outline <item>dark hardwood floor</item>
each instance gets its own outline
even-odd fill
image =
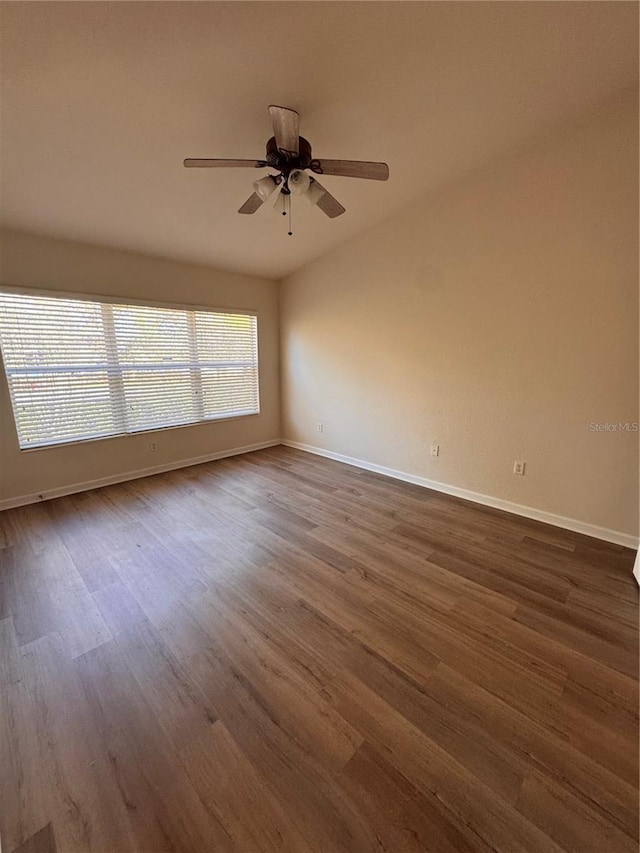
[[[629,550],[471,504],[282,447],[0,513],[0,727],[0,823],[4,853],[264,851],[376,851],[635,852],[638,848],[638,596]]]

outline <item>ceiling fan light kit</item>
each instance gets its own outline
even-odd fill
[[[271,168],[277,171],[278,175],[269,175],[252,183],[254,192],[237,211],[242,214],[253,214],[275,193],[274,208],[284,215],[289,214],[289,235],[291,235],[291,195],[305,195],[311,205],[315,205],[330,218],[335,218],[345,212],[345,208],[313,177],[306,173],[309,169],[312,173],[386,181],[389,176],[389,170],[386,163],[379,162],[313,159],[311,144],[304,138],[299,136],[299,115],[296,111],[283,107],[271,105],[268,109],[272,124],[274,136],[267,141],[265,160],[189,158],[184,160],[184,167],[192,168]]]

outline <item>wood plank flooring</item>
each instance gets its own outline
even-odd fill
[[[316,851],[324,853],[506,851],[621,853],[638,849],[638,590],[631,574],[633,552],[468,503],[279,446],[272,449],[0,513],[0,826],[4,853],[66,853]]]

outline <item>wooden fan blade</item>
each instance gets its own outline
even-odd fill
[[[330,218],[334,218],[344,213],[346,209],[314,178],[314,184],[323,191],[323,194],[315,205],[326,214]]]
[[[318,160],[314,159],[311,165],[312,171],[322,174],[369,179],[373,180],[384,181],[388,180],[389,176],[389,168],[386,163],[365,161],[331,160],[324,159]]]
[[[263,203],[262,199],[254,192],[245,202],[239,209],[237,213],[244,214],[252,214],[256,212]]]
[[[194,167],[203,168],[263,168],[268,164],[264,161],[237,159],[218,159],[188,158],[184,160],[184,166],[188,168]]]
[[[299,155],[299,115],[296,111],[283,107],[274,105],[270,105],[268,108],[278,149],[283,153],[295,156]]]

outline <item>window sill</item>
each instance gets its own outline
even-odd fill
[[[31,447],[19,447],[20,452],[29,454],[39,451],[54,450],[60,448],[108,440],[125,439],[138,436],[142,436],[192,427],[196,427],[210,424],[260,416],[261,411],[232,415],[212,416],[201,420],[175,425],[157,427],[126,433],[117,433],[84,438],[39,445]]]

